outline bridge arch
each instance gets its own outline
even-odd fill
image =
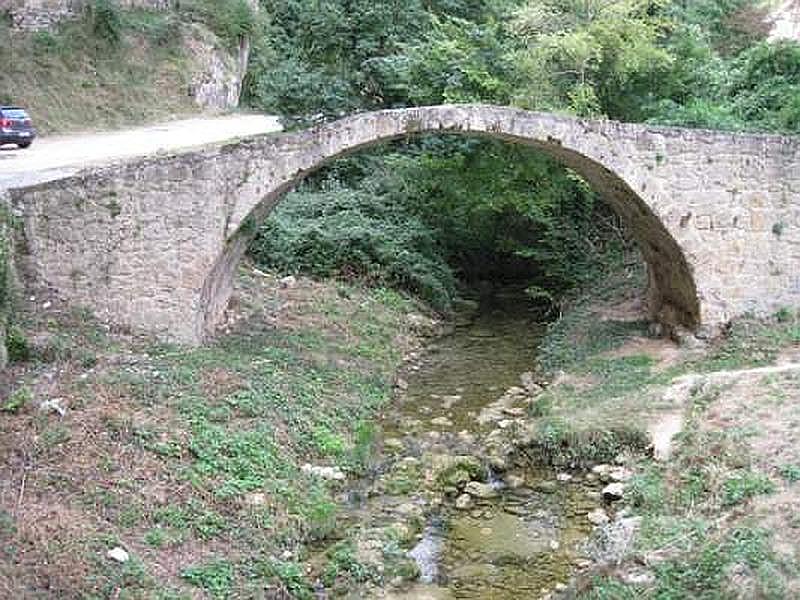
[[[102,320],[186,343],[198,343],[214,330],[230,298],[235,270],[258,223],[295,184],[327,162],[375,144],[426,132],[457,133],[486,136],[539,149],[582,175],[620,215],[640,247],[650,271],[650,307],[654,317],[669,325],[683,325],[711,335],[734,317],[747,313],[762,315],[800,306],[800,138],[766,135],[746,135],[578,119],[491,106],[466,105],[392,110],[359,114],[307,131],[249,138],[225,145],[155,156],[86,169],[78,173],[49,173],[46,181],[3,191],[0,200],[17,217],[15,262],[33,297],[40,289],[74,305],[90,309]]]
[[[211,332],[223,313],[231,294],[235,270],[254,234],[254,225],[266,217],[285,195],[307,176],[330,162],[358,151],[390,141],[425,133],[460,134],[486,137],[535,148],[581,175],[619,216],[638,245],[648,266],[649,282],[649,307],[653,317],[669,326],[677,325],[693,329],[701,324],[701,311],[693,271],[683,249],[659,213],[667,191],[653,172],[660,158],[658,145],[642,133],[641,128],[608,121],[591,121],[485,105],[457,105],[381,111],[359,114],[309,130],[269,139],[249,142],[236,150],[250,156],[246,180],[240,188],[226,233],[227,241],[204,282],[201,298],[204,332]],[[653,155],[650,162],[641,160],[643,150]]]

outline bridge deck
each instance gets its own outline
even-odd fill
[[[150,156],[163,152],[189,149],[210,144],[221,143],[243,137],[282,131],[278,117],[273,116],[240,114],[217,117],[202,117],[180,120],[161,124],[118,131],[76,134],[39,138],[29,149],[21,150],[9,145],[0,148],[0,190],[12,187],[21,187],[67,177],[86,167],[107,164],[118,160]]]

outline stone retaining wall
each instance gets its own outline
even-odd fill
[[[15,29],[33,31],[50,29],[62,21],[76,17],[93,0],[0,0],[0,13],[7,13],[10,17],[12,25]],[[175,0],[115,0],[122,8],[142,8],[156,10],[169,10],[174,4]]]

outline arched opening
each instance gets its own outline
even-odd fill
[[[205,283],[201,300],[206,333],[212,331],[231,295],[233,274],[255,232],[255,228],[292,188],[325,165],[357,151],[410,136],[426,133],[474,135],[533,148],[575,172],[595,190],[620,218],[630,236],[636,243],[648,268],[648,305],[651,317],[669,327],[680,326],[693,329],[700,325],[700,307],[691,269],[679,244],[652,208],[656,202],[646,164],[637,164],[636,157],[625,156],[626,146],[616,147],[612,136],[599,124],[503,108],[502,107],[434,107],[358,115],[319,128],[285,136],[283,141],[271,141],[268,147],[252,146],[251,153],[268,152],[282,170],[262,175],[266,192],[254,203],[219,257]]]

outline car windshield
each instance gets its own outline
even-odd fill
[[[28,116],[25,110],[19,109],[3,109],[2,113],[5,117],[9,118],[20,119],[27,119]]]

